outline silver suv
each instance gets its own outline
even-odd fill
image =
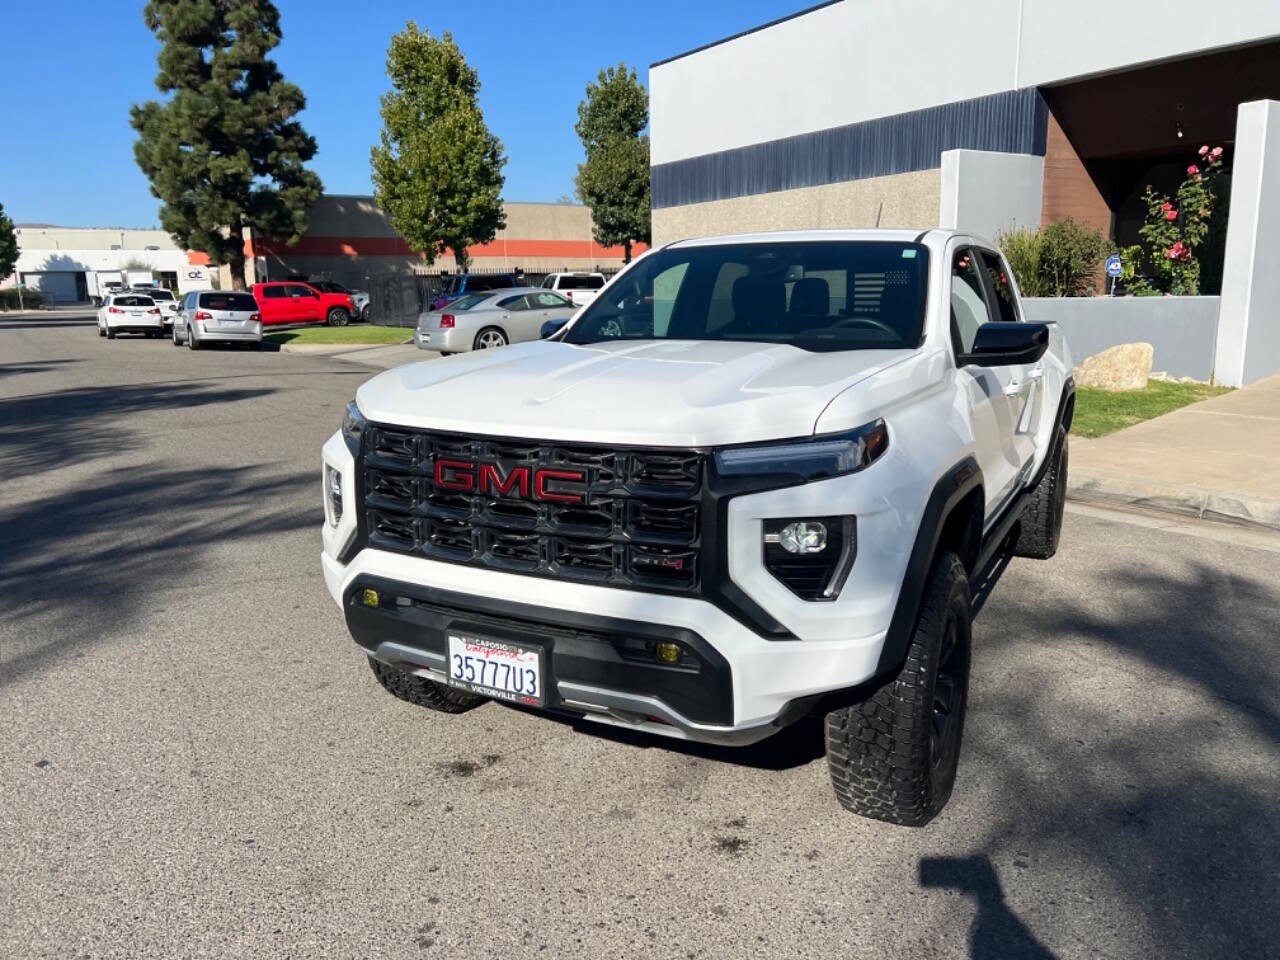
[[[175,347],[185,342],[192,351],[211,342],[245,342],[257,351],[262,346],[262,324],[258,305],[253,295],[247,292],[194,291],[185,295],[172,328],[172,341]]]

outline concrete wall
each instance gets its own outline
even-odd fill
[[[1225,384],[1240,387],[1280,372],[1280,101],[1261,101],[1239,105],[1222,287],[1222,307],[1217,346],[1217,377]]]
[[[1162,0],[1155,20],[1153,3],[1082,0],[1066,7],[1057,0],[991,0],[960,10],[949,0],[901,0],[895,3],[844,0],[650,68],[652,163],[658,164],[875,118],[1268,38],[1280,35],[1280,3],[1275,0],[1219,0],[1210,10],[1196,0]]]
[[[1036,228],[1040,225],[1045,164],[1043,157],[972,150],[949,150],[941,154],[939,226],[964,230],[992,240],[1002,231],[1014,227]]]
[[[1154,346],[1153,370],[1208,381],[1214,372],[1214,344],[1218,323],[1219,297],[1136,297],[1024,298],[1026,318],[1030,321],[1059,323],[1065,334],[1076,365],[1086,357],[1123,343],[1148,342]]]
[[[170,251],[179,249],[167,232],[160,230],[150,230],[103,228],[35,227],[16,227],[19,248],[46,251],[69,250],[92,250],[109,251],[114,245],[126,250],[142,252],[147,245]]]
[[[683,238],[770,230],[873,227],[878,221],[881,227],[931,227],[937,224],[940,193],[939,170],[929,170],[812,187],[653,210],[653,239],[655,246]]]

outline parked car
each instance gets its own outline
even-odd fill
[[[548,274],[542,283],[541,288],[552,290],[562,295],[576,306],[583,306],[595,300],[607,280],[601,272],[561,272]]]
[[[346,294],[351,298],[355,309],[354,318],[367,322],[370,316],[370,294],[366,291],[350,290],[341,284],[330,280],[305,280],[307,284],[324,293],[339,294]]]
[[[310,284],[296,281],[256,283],[251,290],[259,308],[263,325],[325,323],[331,326],[345,326],[356,313],[355,304],[349,294],[323,292]]]
[[[151,297],[160,308],[164,327],[164,333],[170,333],[175,318],[179,312],[179,303],[173,292],[165,288],[157,287],[152,287],[145,290],[134,291]]]
[[[460,274],[447,277],[440,292],[429,300],[430,310],[437,310],[447,305],[465,294],[500,290],[523,286],[516,276],[507,274],[486,275]]]
[[[539,339],[544,323],[567,320],[576,310],[573,304],[552,291],[522,287],[511,288],[464,295],[442,309],[423,313],[419,318],[413,341],[420,349],[437,351],[446,354],[500,347],[512,343]]]
[[[172,340],[174,347],[185,343],[192,351],[212,342],[246,343],[253,349],[260,349],[262,341],[262,317],[255,297],[247,292],[207,291],[191,291],[183,297],[180,312],[172,327]]]
[[[801,231],[675,242],[638,258],[552,339],[510,346],[498,358],[476,355],[399,367],[364,381],[323,451],[323,578],[354,640],[388,693],[446,715],[492,699],[643,733],[729,745],[755,743],[806,717],[825,745],[834,796],[847,810],[900,825],[923,826],[943,808],[956,782],[969,684],[974,592],[988,590],[1010,556],[1053,557],[1063,529],[1069,431],[1075,404],[1072,357],[1058,324],[1026,322],[1013,273],[993,243],[952,229]],[[618,776],[604,768],[575,775]]]
[[[164,332],[164,319],[161,309],[151,295],[127,291],[108,295],[97,312],[99,336],[114,339],[119,333],[140,333],[148,337],[161,337]]]

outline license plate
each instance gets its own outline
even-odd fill
[[[448,635],[449,652],[448,684],[491,698],[507,700],[533,706],[542,706],[544,702],[541,649],[503,641],[466,634],[452,634]]]

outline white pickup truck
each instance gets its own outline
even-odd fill
[[[899,824],[922,825],[943,809],[955,783],[967,700],[971,636],[971,588],[1009,554],[1048,559],[1058,548],[1067,478],[1067,439],[1075,398],[1070,354],[1057,325],[1025,322],[1013,274],[995,246],[975,236],[937,229],[776,233],[682,241],[646,253],[608,283],[595,301],[549,339],[395,368],[364,383],[323,451],[325,513],[322,562],[326,584],[380,683],[401,699],[451,714],[493,699],[665,736],[728,744],[753,743],[806,715],[822,717],[834,794],[847,810]]]
[[[542,281],[541,288],[555,291],[579,308],[594,301],[607,281],[601,272],[561,272],[550,274]]]

